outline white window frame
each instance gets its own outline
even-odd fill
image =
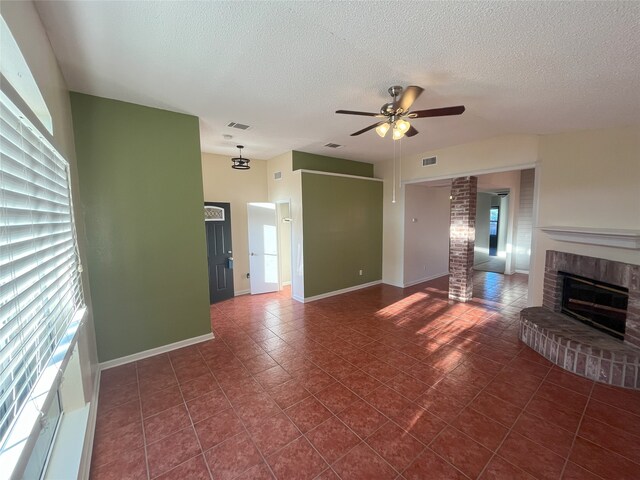
[[[4,442],[0,447],[0,472],[10,474],[10,478],[21,478],[43,426],[44,416],[53,402],[57,397],[63,373],[77,343],[80,328],[87,317],[87,308],[82,299],[82,305],[75,313],[49,361],[41,373],[35,385],[13,423]],[[36,130],[48,147],[57,152],[53,138],[37,117],[3,75],[0,74],[0,91],[22,114],[27,125]],[[75,232],[75,221],[71,186],[69,184],[71,221],[76,252],[78,247]],[[83,286],[80,278],[79,288],[82,293]],[[83,270],[78,256],[78,258],[79,271]],[[54,436],[52,443],[56,441]]]

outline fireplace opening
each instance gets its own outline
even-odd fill
[[[621,340],[624,339],[628,300],[628,289],[618,286],[563,272],[558,273],[563,276],[562,305],[562,312],[580,321]]]

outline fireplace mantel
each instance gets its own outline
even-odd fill
[[[640,230],[599,228],[589,227],[547,226],[549,227],[541,227],[541,230],[548,234],[553,240],[614,247],[632,249],[640,249]]]

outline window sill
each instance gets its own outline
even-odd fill
[[[51,402],[56,394],[62,374],[77,342],[79,329],[87,314],[87,308],[83,307],[77,311],[69,325],[65,334],[44,371],[43,371],[30,396],[19,414],[0,451],[0,472],[12,472],[11,478],[19,478],[28,461],[41,427],[40,420],[41,412],[47,411]]]

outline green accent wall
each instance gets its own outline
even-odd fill
[[[297,151],[292,151],[292,167],[293,171],[302,169],[358,176],[374,178],[374,165],[369,163],[355,161]]]
[[[203,210],[203,191],[198,118],[191,116],[88,95],[71,92],[71,102],[80,184],[80,199],[88,240],[88,267],[97,340],[99,361],[103,362],[212,332],[209,315],[207,262]]]
[[[382,279],[382,232],[383,218],[382,211],[383,183],[378,181],[303,172],[302,177],[303,232],[304,264],[304,294],[306,298]],[[363,276],[359,275],[359,269],[363,269]]]

